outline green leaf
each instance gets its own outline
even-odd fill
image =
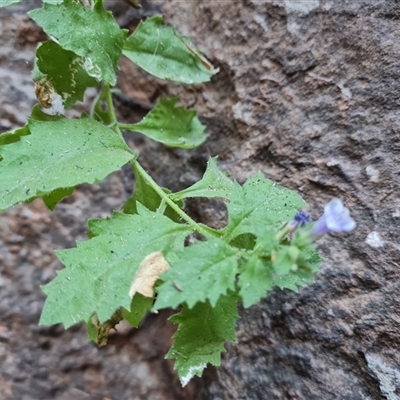
[[[256,237],[252,234],[245,233],[235,237],[234,239],[229,242],[230,245],[239,249],[242,249],[251,250],[254,248],[256,241]]]
[[[30,119],[28,126],[31,135],[25,135],[26,131],[22,130],[23,135],[19,134],[19,140],[5,145],[0,145],[0,155],[2,159],[0,163],[0,211],[17,203],[52,193],[55,189],[66,188],[71,188],[81,183],[96,183],[112,172],[118,170],[134,156],[123,140],[110,129],[89,118],[84,118],[77,120],[71,120],[61,117],[52,117],[52,121],[42,121]],[[6,142],[14,136],[7,134]]]
[[[295,259],[291,256],[291,252],[292,246],[284,245],[278,247],[279,248],[276,254],[276,259],[273,264],[275,270],[278,276],[282,276],[286,275],[290,272],[292,268],[297,269],[297,256]],[[292,248],[297,249],[296,255],[298,255],[299,249],[295,247]]]
[[[82,66],[90,76],[100,81],[103,80],[113,85],[116,83],[115,71],[117,67],[118,61],[121,55],[127,32],[126,30],[120,30],[111,13],[106,11],[103,7],[102,0],[95,1],[94,9],[89,9],[84,7],[74,0],[65,0],[62,4],[58,5],[50,4],[45,3],[43,8],[34,10],[28,13],[33,20],[42,27],[47,34],[57,39],[58,43],[65,49],[73,52],[84,59]]]
[[[43,196],[43,200],[46,205],[50,210],[54,210],[55,206],[64,198],[70,196],[73,192],[75,188],[76,187],[72,187],[70,188],[60,188],[53,191],[48,194]]]
[[[89,318],[88,322],[86,324],[86,328],[88,336],[89,341],[97,342],[98,336],[98,327],[93,323],[92,318]]]
[[[147,208],[152,211],[156,211],[160,206],[162,201],[159,195],[153,188],[142,176],[139,171],[137,171],[134,164],[132,164],[133,169],[135,177],[135,187],[133,195],[127,200],[122,209],[123,212],[129,214],[137,214],[137,201],[143,205]],[[163,213],[163,214],[167,216],[176,222],[180,222],[180,216],[169,206],[167,204]],[[176,201],[175,203],[182,209],[184,205],[183,201]],[[164,192],[168,194],[170,193],[169,189],[163,188]]]
[[[36,53],[36,65],[41,74],[34,74],[33,79],[36,80],[46,78],[52,85],[57,93],[63,98],[65,108],[70,108],[78,101],[82,101],[85,90],[89,87],[93,87],[97,86],[97,81],[89,75],[83,68],[84,60],[73,52],[66,50],[56,43],[52,41],[48,41],[38,46]]]
[[[129,311],[124,309],[123,314],[124,319],[128,321],[132,326],[138,328],[140,322],[145,315],[152,307],[153,303],[153,299],[142,295],[136,292],[132,300],[131,306]]]
[[[239,295],[242,297],[244,307],[247,308],[259,302],[273,287],[273,270],[271,260],[271,254],[277,246],[276,233],[273,231],[264,230],[257,238],[254,250],[243,255],[243,262],[240,268],[240,274],[238,282],[240,289]]]
[[[3,133],[4,134],[0,134],[0,146],[17,142],[21,139],[21,136],[26,136],[30,134],[30,132],[28,127],[27,125],[21,128],[18,128],[12,131]],[[0,155],[0,159],[1,161],[1,157]]]
[[[170,318],[172,322],[179,325],[178,329],[174,337],[174,344],[165,357],[169,359],[176,359],[174,369],[178,372],[182,386],[186,385],[192,377],[196,375],[200,377],[208,362],[215,366],[219,366],[221,361],[221,353],[225,351],[224,342],[228,340],[236,343],[235,332],[236,320],[239,316],[237,312],[236,297],[232,295],[221,296],[214,308],[208,303],[198,303],[192,310],[185,306],[182,311]]]
[[[45,121],[57,121],[61,118],[60,117],[59,115],[51,115],[46,113],[42,111],[40,107],[36,104],[32,109],[31,113],[30,120]]]
[[[210,236],[208,241],[202,242],[198,241],[193,245],[186,247],[182,252],[173,254],[176,259],[166,257],[171,268],[159,277],[164,282],[158,288],[158,296],[154,307],[159,309],[169,307],[174,307],[185,302],[191,308],[197,303],[209,300],[212,306],[215,306],[220,296],[226,294],[228,290],[233,290],[235,286],[235,278],[238,271],[238,250],[231,247],[221,240]]]
[[[302,250],[302,254],[301,255],[304,260],[306,260],[307,265],[310,269],[313,272],[317,272],[319,267],[319,266],[323,260],[317,252],[316,254],[315,247],[313,246],[308,246]]]
[[[163,25],[161,16],[156,16],[145,21],[141,22],[135,31],[127,40],[124,46],[123,53],[126,57],[149,73],[159,78],[184,83],[192,84],[205,82],[210,80],[211,76],[217,72],[209,62],[189,43],[187,39],[178,33],[173,28]]]
[[[301,270],[295,272],[291,270],[288,274],[281,276],[276,276],[273,281],[273,285],[277,286],[281,289],[289,289],[295,292],[298,292],[298,287],[303,286],[307,283],[311,283],[314,282],[314,275]]]
[[[208,198],[219,197],[229,199],[231,193],[233,188],[233,183],[224,172],[220,171],[217,166],[217,157],[209,158],[206,170],[201,180],[188,188],[173,194],[173,199],[181,199],[193,197],[204,197]]]
[[[296,292],[298,291],[298,287],[305,285],[305,284],[314,282],[314,273],[317,271],[322,259],[315,251],[314,247],[310,246],[303,249],[299,255],[296,267],[292,269],[285,275],[275,275],[273,284],[277,286],[281,289],[289,289]],[[279,263],[277,258],[275,269],[279,269]]]
[[[306,204],[298,194],[275,183],[264,178],[260,172],[253,177],[247,180],[242,187],[237,183],[234,183],[230,201],[227,205],[228,211],[228,224],[223,230],[225,240],[229,242],[236,237],[244,233],[251,233],[257,235],[266,230],[275,230],[285,222],[291,220],[299,208],[304,207]]]
[[[0,0],[0,8],[16,4],[22,1],[20,0]]]
[[[198,146],[205,141],[207,136],[204,133],[205,128],[200,122],[195,113],[197,112],[188,110],[183,107],[175,107],[178,98],[170,98],[172,99],[163,98],[157,106],[151,111],[147,115],[142,121],[136,124],[128,125],[121,125],[122,128],[141,133],[156,141],[160,142],[168,146],[188,149]]]
[[[159,251],[166,255],[171,251],[183,248],[184,238],[192,231],[185,225],[175,223],[168,218],[159,214],[151,212],[140,205],[138,214],[132,215],[116,213],[113,219],[90,221],[89,226],[92,238],[84,242],[78,242],[76,248],[56,252],[57,256],[66,266],[53,281],[43,287],[47,297],[40,321],[40,325],[63,323],[66,328],[80,321],[87,321],[95,311],[101,324],[111,317],[118,308],[123,307],[127,310],[131,310],[131,299],[129,295],[130,285],[141,262],[146,256],[155,251]]]
[[[242,266],[238,284],[240,288],[239,294],[242,298],[244,307],[247,308],[257,303],[268,294],[266,293],[271,290],[273,285],[273,277],[271,263],[261,259],[255,254],[253,254]]]

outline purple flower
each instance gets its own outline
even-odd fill
[[[345,207],[340,199],[332,199],[324,208],[324,213],[316,222],[312,228],[311,233],[312,236],[320,236],[332,232],[348,232],[353,230],[356,225],[355,221],[351,218],[349,214],[349,210]]]

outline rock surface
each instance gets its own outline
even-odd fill
[[[39,202],[15,208],[0,216],[0,391],[6,398],[27,399],[134,399],[328,399],[400,399],[400,287],[398,273],[400,262],[400,99],[399,27],[400,6],[396,0],[367,0],[352,2],[341,0],[288,0],[224,2],[183,2],[147,3],[139,15],[120,6],[115,11],[121,24],[133,28],[139,18],[161,9],[167,21],[189,37],[221,71],[209,84],[185,88],[147,78],[123,60],[118,84],[133,101],[120,100],[121,117],[129,121],[136,120],[163,94],[179,94],[183,103],[197,109],[211,136],[197,151],[170,150],[138,136],[130,136],[129,143],[141,151],[141,161],[159,183],[176,191],[200,178],[209,156],[219,154],[220,166],[240,182],[260,170],[269,178],[301,192],[316,217],[331,197],[344,199],[358,225],[354,233],[323,238],[318,245],[325,259],[314,283],[296,292],[274,290],[260,305],[242,311],[237,332],[238,344],[228,344],[221,368],[209,368],[203,380],[195,380],[182,391],[169,363],[163,360],[173,328],[162,316],[150,316],[145,322],[147,330],[125,330],[112,336],[109,347],[99,350],[87,343],[82,327],[65,332],[60,328],[36,328],[44,297],[37,287],[51,279],[60,267],[51,250],[75,245],[73,241],[84,239],[86,218],[104,217],[121,205],[132,188],[128,173],[113,175],[96,188],[82,187],[51,214]],[[29,77],[36,40],[43,40],[33,25],[19,14],[0,11],[1,49],[0,123],[2,131],[23,124],[35,99]],[[219,204],[198,201],[189,203],[191,215],[214,226],[223,223],[224,213]]]

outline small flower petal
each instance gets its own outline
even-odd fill
[[[311,233],[314,236],[320,236],[332,232],[348,232],[352,230],[356,227],[356,223],[350,216],[349,210],[345,207],[340,199],[332,199],[324,208],[324,213],[313,226]]]

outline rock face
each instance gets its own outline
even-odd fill
[[[177,0],[163,4],[161,9],[167,21],[189,37],[221,71],[209,84],[187,88],[151,80],[152,93],[148,88],[149,80],[125,62],[121,64],[119,83],[126,93],[148,95],[138,104],[149,104],[161,94],[179,94],[184,103],[197,109],[210,134],[209,141],[193,152],[172,150],[135,136],[129,142],[141,150],[141,160],[159,183],[174,190],[182,188],[199,179],[209,156],[219,155],[220,166],[240,182],[260,170],[269,178],[301,193],[316,218],[322,211],[323,205],[333,197],[342,198],[358,225],[352,234],[327,237],[318,243],[325,260],[314,283],[301,289],[299,293],[275,290],[259,305],[242,311],[237,332],[238,344],[228,344],[221,368],[208,369],[203,380],[196,380],[184,391],[180,389],[169,364],[162,360],[169,342],[164,338],[159,345],[151,346],[162,335],[170,335],[173,328],[154,316],[145,322],[147,331],[127,331],[113,337],[111,347],[102,352],[86,344],[83,329],[66,333],[59,329],[35,328],[43,299],[37,287],[52,277],[59,266],[48,248],[71,246],[74,240],[83,238],[85,218],[103,216],[121,205],[127,194],[126,177],[113,176],[97,189],[82,188],[51,216],[37,204],[16,208],[0,216],[2,226],[0,298],[0,350],[0,392],[18,399],[57,398],[136,399],[327,399],[400,399],[400,162],[400,43],[400,4],[396,1],[295,0],[220,2],[181,2]],[[0,121],[5,130],[17,124],[29,111],[33,91],[16,80],[20,113],[13,113],[10,106],[0,108]],[[214,225],[222,224],[224,215],[218,204],[193,202],[188,205],[192,216]],[[17,48],[11,54],[28,59],[26,51],[33,51],[34,46],[9,39],[9,45]],[[121,114],[128,120],[138,118],[137,104],[121,103]],[[135,17],[131,11],[117,10],[121,24],[128,26]],[[14,68],[2,52],[0,73]],[[8,30],[11,19],[9,15],[0,20],[3,31]],[[12,91],[6,91],[3,78],[0,95],[7,100]],[[21,95],[25,90],[28,105],[24,104]]]

